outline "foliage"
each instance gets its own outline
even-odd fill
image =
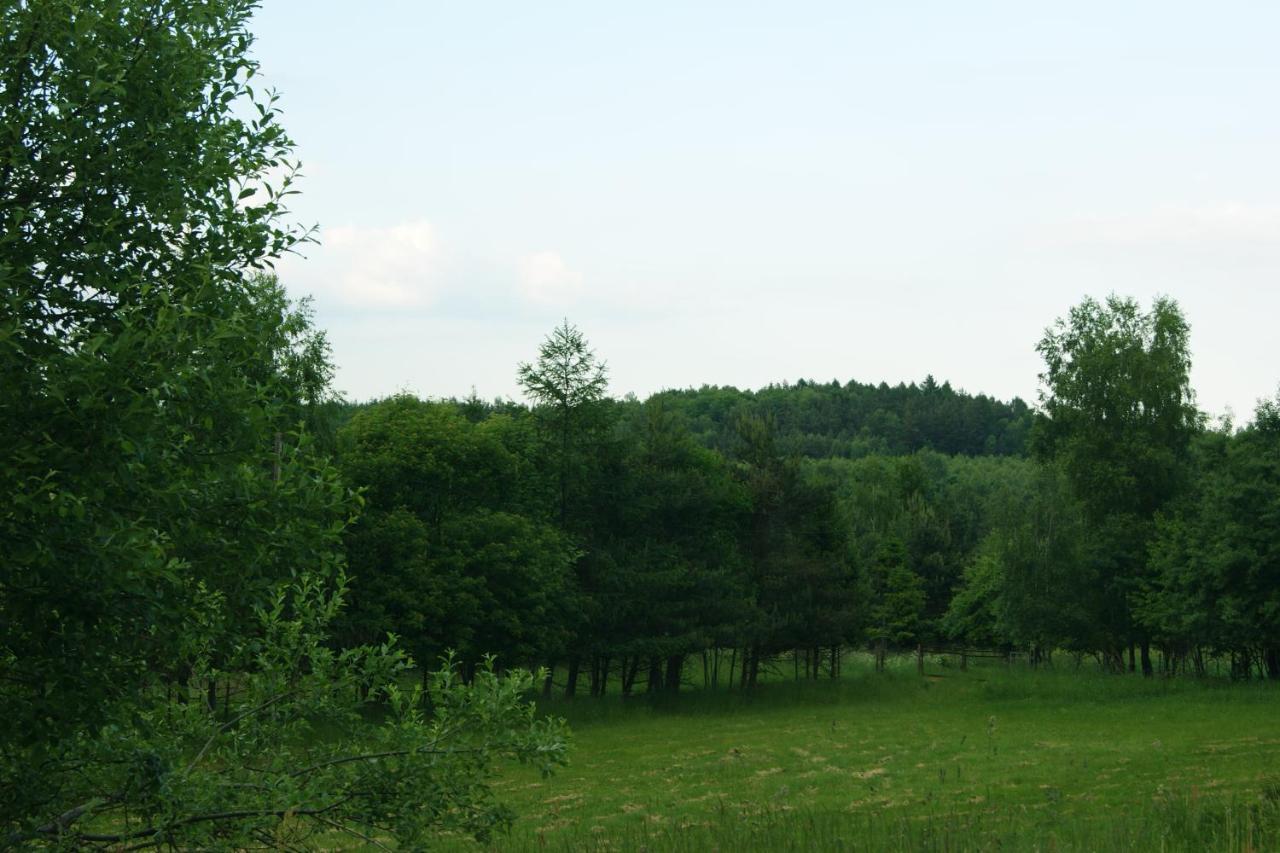
[[[325,375],[325,343],[271,278],[251,274],[305,236],[280,222],[293,168],[273,97],[260,97],[248,84],[257,67],[247,55],[249,3],[76,3],[36,0],[6,5],[2,11],[0,185],[0,441],[7,458],[0,470],[0,536],[7,544],[0,580],[3,645],[0,667],[6,819],[58,795],[61,741],[99,726],[159,673],[185,678],[193,651],[186,627],[202,617],[205,596],[220,595],[213,654],[227,656],[256,596],[300,565],[333,574],[338,556],[324,548],[355,507],[300,426],[308,403],[317,401]],[[13,767],[50,764],[31,784],[15,785]],[[264,176],[277,168],[285,176],[271,185]]]
[[[906,644],[915,641],[919,635],[921,615],[925,604],[925,597],[922,579],[906,565],[906,550],[900,541],[891,539],[882,542],[871,564],[869,578],[873,599],[869,621],[869,636],[878,643]]]
[[[617,508],[600,540],[610,555],[612,570],[599,590],[601,652],[613,655],[649,656],[669,660],[678,669],[682,656],[737,639],[740,626],[752,618],[738,536],[747,507],[747,497],[723,457],[697,445],[681,422],[657,399],[635,409],[624,421],[626,455],[618,487]]]
[[[556,327],[540,346],[537,364],[522,363],[518,369],[519,383],[536,403],[553,409],[561,416],[602,400],[607,387],[607,367],[597,360],[580,331],[566,321]]]
[[[496,802],[490,784],[493,761],[502,758],[533,764],[545,774],[564,760],[566,745],[563,721],[538,718],[522,698],[534,681],[527,671],[497,676],[490,661],[465,685],[450,658],[425,687],[404,690],[399,683],[412,661],[391,642],[336,652],[327,645],[328,627],[343,600],[344,582],[304,572],[258,611],[261,641],[246,642],[223,713],[211,714],[194,686],[177,694],[153,684],[134,704],[115,706],[101,736],[65,746],[80,762],[61,794],[81,804],[44,819],[28,819],[9,842],[41,840],[70,849],[114,848],[140,844],[188,849],[294,848],[342,833],[364,840],[380,837],[415,847],[449,829],[484,838],[509,825],[513,813]],[[193,637],[206,645],[193,673],[197,681],[226,677],[210,665],[211,622]],[[370,713],[384,718],[370,726]]]
[[[503,443],[512,434],[500,419],[471,423],[452,407],[399,396],[357,412],[339,433],[341,467],[348,480],[365,488],[365,513],[347,534],[348,561],[356,582],[351,607],[340,621],[340,635],[356,643],[374,642],[388,630],[398,633],[418,660],[433,660],[452,648],[469,667],[489,652],[508,664],[533,662],[560,648],[565,630],[565,598],[571,591],[570,568],[574,553],[564,537],[551,526],[521,513],[518,474],[533,465]]]
[[[1037,457],[948,455],[927,449],[901,456],[860,448],[855,457],[804,458],[803,453],[844,453],[796,439],[808,429],[827,429],[850,412],[837,402],[861,387],[801,383],[747,395],[728,389],[658,393],[646,401],[605,399],[602,384],[584,395],[570,422],[563,419],[568,393],[544,393],[532,411],[510,401],[441,403],[475,426],[492,425],[518,461],[521,476],[487,475],[475,483],[500,482],[528,518],[555,520],[576,551],[572,607],[562,607],[558,655],[569,661],[567,692],[572,694],[580,665],[590,664],[593,692],[616,670],[629,693],[639,667],[648,667],[648,686],[678,686],[687,656],[701,653],[715,682],[724,649],[743,684],[774,656],[794,651],[812,664],[819,648],[869,641],[882,648],[957,642],[1050,655],[1054,649],[1099,653],[1117,670],[1141,648],[1145,671],[1151,672],[1150,642],[1161,644],[1167,667],[1183,668],[1213,649],[1235,649],[1243,674],[1254,664],[1280,674],[1280,655],[1269,632],[1268,526],[1263,425],[1238,438],[1205,431],[1189,390],[1188,327],[1174,302],[1160,299],[1146,312],[1131,300],[1112,297],[1102,302],[1087,299],[1047,331],[1039,346],[1047,365],[1034,442]],[[549,337],[542,353],[548,376],[570,376],[574,371],[552,369],[556,352],[583,377],[604,378],[580,332],[566,322]],[[426,630],[466,645],[471,631],[456,621],[477,599],[460,591]],[[1195,522],[1210,486],[1222,494],[1250,494],[1252,505],[1220,503],[1209,522]],[[928,380],[902,398],[953,401],[965,397]],[[423,494],[470,494],[463,472]],[[1211,568],[1204,555],[1214,548],[1220,565],[1234,559],[1236,568]],[[1210,532],[1243,544],[1209,548]],[[1274,422],[1273,405],[1258,412],[1259,425]],[[457,463],[482,472],[485,462]]]
[[[927,450],[907,457],[871,456],[855,460],[833,459],[810,463],[810,475],[831,484],[837,494],[842,521],[850,532],[851,545],[858,560],[865,566],[874,566],[886,549],[901,550],[902,565],[918,580],[926,600],[915,614],[910,639],[932,644],[947,637],[941,622],[962,586],[962,577],[1000,516],[1001,507],[1017,505],[1036,466],[1027,460],[1004,457],[948,457]]]
[[[1047,330],[1037,348],[1046,361],[1041,400],[1044,415],[1037,423],[1037,455],[1060,463],[1091,525],[1090,535],[1102,546],[1095,549],[1097,581],[1105,593],[1093,615],[1103,634],[1101,641],[1118,660],[1119,649],[1137,638],[1129,600],[1141,581],[1155,514],[1178,495],[1186,481],[1189,448],[1200,422],[1190,387],[1189,327],[1175,301],[1159,297],[1145,313],[1134,300],[1111,296],[1103,303],[1087,298]],[[1150,672],[1144,645],[1144,671]]]
[[[984,455],[1022,455],[1032,420],[1031,410],[1019,398],[1005,403],[983,395],[971,395],[928,377],[920,384],[865,384],[854,381],[822,383],[805,380],[771,385],[755,391],[715,386],[660,392],[665,406],[684,417],[700,442],[725,454],[733,452],[737,419],[745,415],[768,416],[775,424],[777,443],[784,452],[806,458],[860,458],[870,455],[904,455],[928,449],[947,454]]]
[[[953,637],[1044,650],[1098,648],[1098,629],[1092,618],[1099,608],[1089,597],[1097,591],[1082,512],[1060,470],[1048,465],[1038,470],[1027,492],[1008,492],[995,514],[991,530],[965,574],[965,585],[952,601],[946,623]]]
[[[763,655],[800,647],[839,645],[857,636],[856,605],[858,590],[856,567],[851,564],[845,529],[840,525],[834,490],[828,484],[806,479],[797,461],[779,452],[772,422],[766,418],[745,417],[738,422],[737,472],[752,502],[743,545],[756,606],[762,622],[745,636],[749,642],[748,683],[754,683]]]
[[[582,495],[581,480],[587,476],[589,449],[604,429],[600,417],[607,384],[607,368],[595,356],[581,332],[565,320],[540,344],[538,361],[533,364],[523,363],[518,366],[518,381],[539,411],[551,438],[551,456],[558,483],[559,519],[562,526],[570,524],[570,501]]]
[[[1151,550],[1151,576],[1138,599],[1138,616],[1160,637],[1183,651],[1203,646],[1236,652],[1244,659],[1260,652],[1270,677],[1280,677],[1280,417],[1277,401],[1260,402],[1252,425],[1237,434],[1212,433],[1198,444],[1196,488],[1191,496],[1160,518]]]
[[[249,0],[174,2],[23,0],[0,7],[0,448],[0,537],[7,547],[0,573],[0,837],[69,845],[256,844],[267,830],[288,835],[310,819],[389,828],[412,839],[443,824],[482,832],[506,819],[485,793],[484,779],[491,755],[558,759],[563,746],[556,726],[534,722],[514,698],[531,683],[529,675],[484,676],[465,689],[439,679],[433,716],[395,690],[394,672],[408,662],[388,646],[333,653],[321,641],[343,591],[342,534],[360,506],[314,439],[332,400],[327,344],[266,269],[308,234],[286,223],[284,201],[297,168],[272,95],[253,88]],[[312,737],[307,728],[323,718],[352,722],[357,688],[391,707],[395,723],[359,735],[401,759],[378,767],[351,760],[308,769],[307,760],[332,761],[361,739]],[[475,750],[436,756],[432,744]]]
[[[1134,300],[1111,296],[1103,303],[1087,298],[1047,330],[1037,349],[1046,361],[1041,402],[1045,417],[1037,423],[1039,454],[1061,459],[1075,489],[1093,519],[1119,515],[1146,520],[1177,493],[1185,472],[1183,464],[1199,419],[1190,387],[1189,328],[1175,301],[1159,297],[1145,313]]]

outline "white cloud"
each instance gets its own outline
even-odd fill
[[[519,263],[519,291],[528,301],[550,305],[559,305],[574,302],[582,290],[582,277],[580,273],[570,268],[558,253],[553,251],[541,251],[525,256]]]
[[[357,309],[407,309],[427,307],[433,303],[438,294],[437,280],[441,254],[433,227],[426,221],[416,220],[385,227],[340,226],[323,230],[320,235],[320,245],[307,247],[305,260],[290,258],[280,265],[282,280],[293,292],[311,292],[323,303]]]

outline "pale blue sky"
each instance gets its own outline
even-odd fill
[[[1276,326],[1280,299],[1280,3],[899,3],[305,2],[269,0],[256,19],[263,76],[277,87],[307,176],[294,208],[301,219],[321,223],[324,244],[280,269],[294,293],[311,292],[334,345],[339,385],[356,399],[405,389],[426,395],[516,395],[515,368],[562,316],[576,322],[610,366],[615,394],[710,383],[752,387],[786,379],[915,381],[930,373],[972,391],[1034,399],[1040,364],[1033,347],[1044,327],[1087,294],[1172,295],[1192,323],[1196,385],[1203,408],[1245,414],[1280,381]]]

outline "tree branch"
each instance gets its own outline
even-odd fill
[[[75,840],[80,842],[117,843],[142,838],[149,838],[168,830],[197,823],[233,820],[244,818],[302,816],[317,817],[335,809],[352,799],[354,795],[349,795],[329,804],[316,808],[291,808],[229,811],[195,815],[168,823],[162,827],[149,827],[128,833],[112,834],[91,834],[83,833],[75,836]]]
[[[445,749],[425,748],[397,750],[341,757],[318,763],[309,767],[298,770],[290,774],[290,778],[295,778],[324,768],[363,761],[368,761],[391,757],[401,757],[411,755],[438,755],[471,754],[494,750],[500,750],[516,746],[512,744],[497,744],[492,746]]]
[[[246,718],[257,714],[284,699],[294,695],[297,691],[288,691],[273,697],[253,708],[245,711],[234,718],[218,727],[208,738],[202,748],[182,772],[182,778],[186,778],[194,767],[203,757],[219,735]]]
[[[342,824],[319,815],[313,815],[313,819],[344,833],[354,836],[379,849],[388,851],[391,849],[375,839],[360,832],[349,826]]]

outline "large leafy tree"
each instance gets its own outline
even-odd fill
[[[834,488],[805,477],[796,459],[783,453],[776,444],[774,426],[768,417],[746,416],[740,420],[737,472],[751,503],[742,544],[755,608],[761,617],[744,632],[743,685],[755,686],[762,660],[781,651],[843,645],[857,633],[858,577],[850,558],[846,528],[840,524]]]
[[[564,536],[549,523],[524,515],[518,480],[532,465],[507,446],[507,440],[520,437],[501,416],[472,424],[455,406],[400,396],[373,405],[355,414],[339,433],[341,467],[349,482],[364,489],[365,512],[347,534],[348,564],[355,580],[350,609],[341,620],[342,636],[359,643],[375,642],[389,631],[399,634],[418,660],[432,662],[449,649],[457,650],[461,662],[470,669],[488,652],[505,665],[534,662],[561,650],[571,561],[574,555]]]
[[[608,661],[622,659],[623,689],[630,689],[641,662],[648,662],[649,689],[678,690],[686,655],[731,642],[752,619],[753,612],[738,544],[747,510],[747,496],[721,455],[697,445],[685,426],[658,397],[641,406],[636,406],[625,423],[627,451],[617,509],[605,540],[613,567],[598,595],[603,637],[596,669],[607,669]]]
[[[358,504],[307,433],[311,412],[324,398],[329,371],[324,342],[263,269],[307,235],[288,225],[283,204],[296,165],[273,98],[254,88],[248,1],[19,0],[0,6],[0,523],[0,719],[0,840],[9,845],[43,838],[70,847],[141,844],[225,848],[260,842],[305,814],[311,830],[377,825],[412,839],[442,821],[481,833],[492,816],[483,769],[505,737],[516,755],[558,757],[564,744],[552,728],[532,729],[517,698],[520,680],[496,679],[474,690],[442,685],[437,694],[458,713],[436,736],[414,702],[400,706],[400,724],[370,736],[349,726],[333,740],[316,739],[308,727],[326,715],[353,721],[357,684],[370,696],[390,699],[403,658],[390,648],[330,654],[321,643],[344,591],[340,536]],[[437,761],[476,715],[501,723],[471,729],[475,758]],[[425,789],[445,794],[417,823],[400,818]],[[386,762],[372,758],[360,739],[385,739]],[[217,713],[204,702],[207,686],[224,686]]]
[[[0,478],[5,510],[0,519],[9,554],[0,573],[6,636],[4,713],[17,730],[44,740],[89,721],[115,697],[129,695],[148,671],[181,666],[180,626],[188,617],[197,579],[252,585],[253,578],[225,576],[233,565],[267,573],[302,555],[296,535],[277,537],[273,527],[341,524],[350,508],[329,469],[310,458],[294,430],[301,389],[289,370],[304,323],[293,322],[278,285],[250,274],[303,237],[281,222],[281,194],[288,185],[290,141],[278,123],[274,102],[251,91],[247,3],[33,2],[7,3],[0,15],[0,77],[6,84],[0,105],[0,444],[7,454]],[[295,524],[277,510],[293,502],[324,507],[319,515],[300,505]],[[278,165],[287,176],[273,189],[263,176]]]
[[[1057,465],[1039,466],[1032,483],[1018,484],[1001,494],[993,509],[992,527],[966,571],[964,584],[954,597],[945,622],[953,636],[1027,648],[1034,661],[1060,647],[1082,651],[1097,649],[1103,641],[1095,635],[1099,587],[1091,573],[1094,569],[1082,511]]]
[[[1151,672],[1146,638],[1131,617],[1130,597],[1140,583],[1155,514],[1178,494],[1185,482],[1189,445],[1200,424],[1190,384],[1189,327],[1175,301],[1167,298],[1156,298],[1149,310],[1143,310],[1135,300],[1112,296],[1101,302],[1087,298],[1047,330],[1037,347],[1045,362],[1041,395],[1042,417],[1037,424],[1036,449],[1041,456],[1059,461],[1087,515],[1093,537],[1107,546],[1096,549],[1098,578],[1107,594],[1095,615],[1106,651],[1117,662],[1122,647],[1138,641],[1142,647],[1144,672]]]
[[[1199,443],[1196,488],[1189,498],[1161,517],[1151,551],[1152,574],[1140,598],[1139,615],[1178,661],[1192,661],[1203,672],[1203,651],[1230,652],[1237,674],[1247,674],[1254,658],[1259,656],[1270,678],[1280,678],[1280,403],[1279,399],[1259,403],[1253,423],[1235,435],[1213,431]]]

